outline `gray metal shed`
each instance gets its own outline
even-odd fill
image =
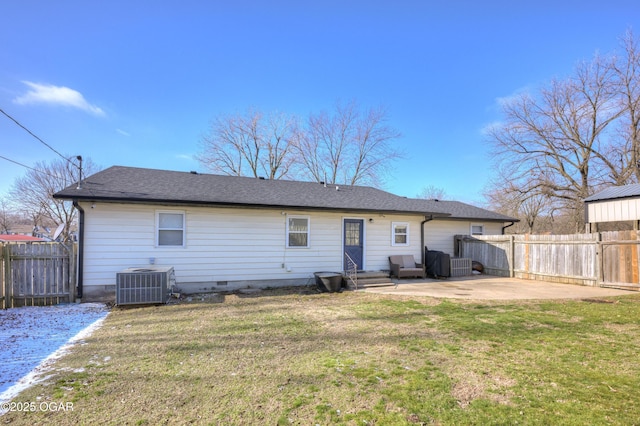
[[[612,186],[585,199],[585,216],[586,232],[597,232],[597,224],[605,222],[614,222],[631,221],[635,230],[640,229],[640,184],[631,184],[622,186]]]

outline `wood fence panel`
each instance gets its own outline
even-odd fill
[[[640,273],[639,269],[640,261],[640,251],[638,247],[640,243],[640,232],[631,230],[633,231],[618,231],[604,232],[601,234],[602,240],[601,244],[602,260],[601,258],[602,278],[602,285],[607,286],[631,287],[640,289]]]
[[[513,276],[528,279],[539,279],[557,282],[596,285],[601,283],[599,276],[605,276],[604,281],[628,283],[638,279],[638,266],[640,262],[637,231],[631,233],[619,234],[527,235],[497,236],[456,236],[456,243],[461,256],[470,258],[483,264],[488,274],[503,275],[512,267]],[[618,238],[633,239],[633,245],[627,241],[619,241]]]
[[[515,242],[517,248],[516,257],[523,259],[517,263],[516,271],[523,274],[540,275],[559,279],[596,280],[597,263],[596,258],[597,246],[595,234],[576,234],[572,235],[518,235]]]
[[[3,287],[5,291],[3,308],[30,305],[46,305],[70,302],[75,301],[75,263],[73,259],[75,251],[73,245],[43,242],[44,243],[11,243],[4,246],[3,252],[5,273],[5,282]]]
[[[470,236],[456,236],[458,246],[460,249],[459,257],[468,258],[478,261],[483,265],[485,272],[491,275],[504,276],[509,276],[510,272],[511,244],[511,239],[502,235],[497,235],[493,236],[483,236],[481,240]]]
[[[621,254],[621,246],[612,243],[619,238],[623,236],[618,232],[607,232],[602,234],[602,254],[603,282],[621,282],[621,275],[619,269],[619,261]]]

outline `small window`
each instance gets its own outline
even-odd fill
[[[409,223],[401,223],[393,222],[392,225],[392,246],[409,246]]]
[[[157,212],[157,246],[184,246],[185,226],[185,216],[184,212],[175,212]]]
[[[484,225],[478,224],[472,224],[471,227],[471,235],[483,235],[484,233]]]
[[[289,216],[287,222],[287,247],[297,248],[302,247],[309,247],[309,217],[293,216]]]

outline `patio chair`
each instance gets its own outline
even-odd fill
[[[417,263],[412,255],[391,255],[389,259],[391,275],[398,278],[411,277],[417,277],[426,278],[426,276],[423,264]]]

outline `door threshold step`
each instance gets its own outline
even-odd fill
[[[386,281],[384,282],[372,283],[358,283],[358,288],[380,287],[392,286],[395,287],[397,286],[397,283]]]

